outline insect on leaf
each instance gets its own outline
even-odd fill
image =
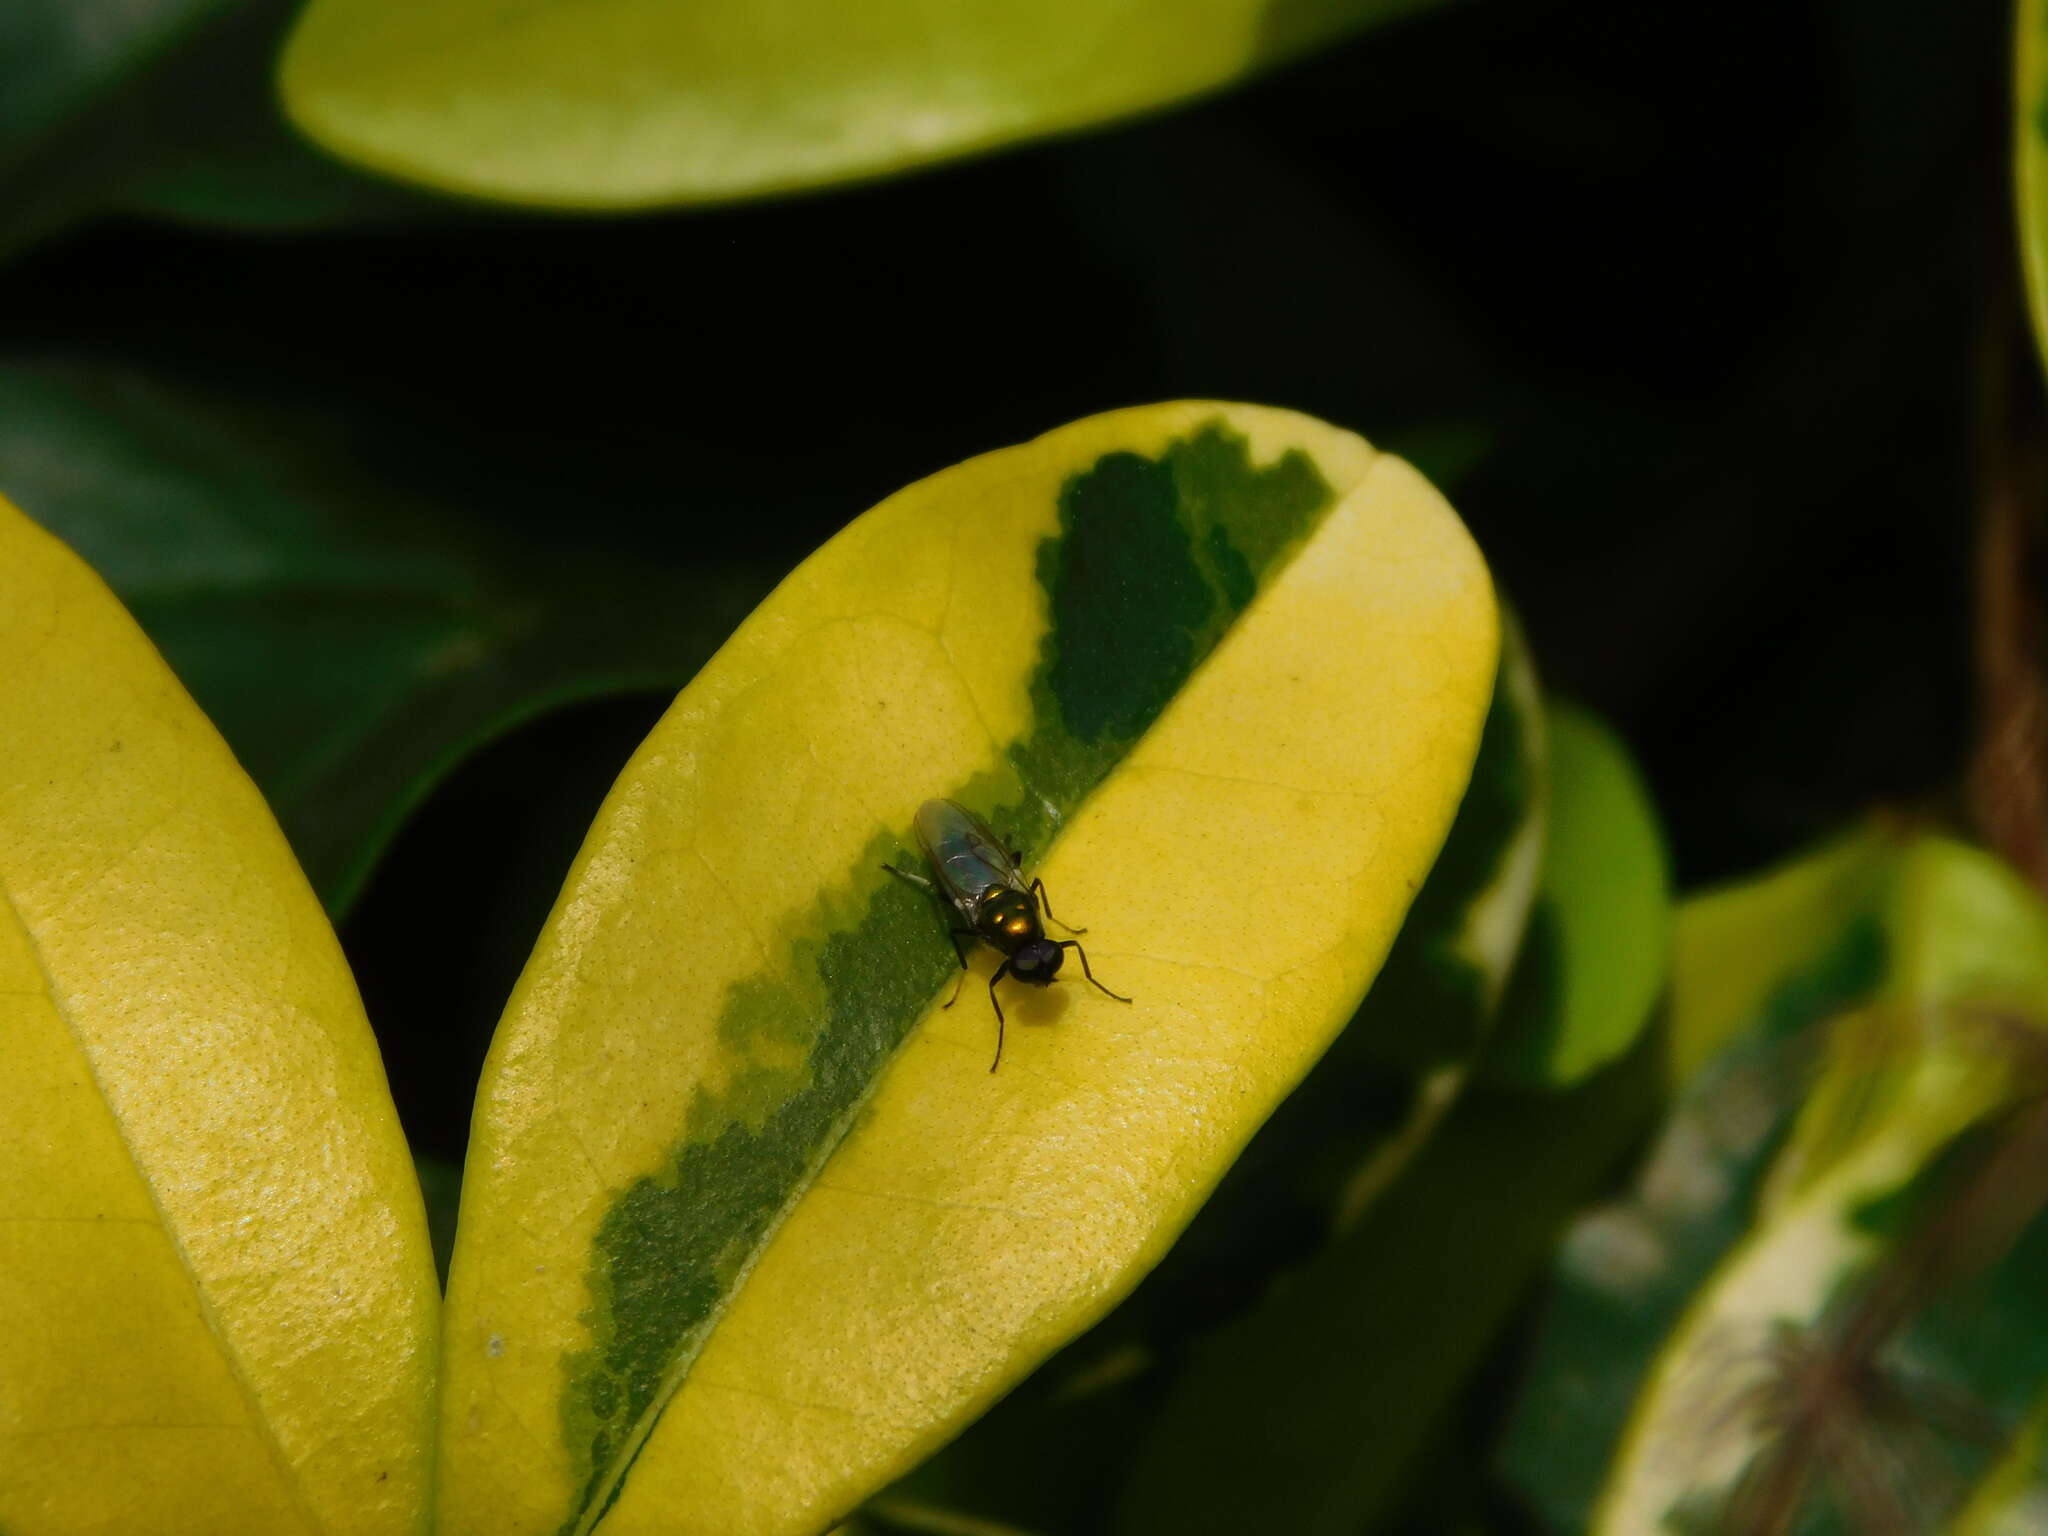
[[[913,1526],[908,1510],[939,1528],[991,1527],[1050,1532],[1094,1529],[1133,1470],[1162,1404],[1185,1411],[1174,1386],[1201,1369],[1209,1341],[1236,1319],[1296,1290],[1334,1244],[1380,1241],[1344,1235],[1383,1198],[1412,1210],[1406,1180],[1434,1160],[1433,1141],[1454,1106],[1506,986],[1538,884],[1547,800],[1544,707],[1518,626],[1509,623],[1478,753],[1455,822],[1367,996],[1331,1048],[1253,1137],[1164,1260],[1112,1313],[1044,1365],[959,1437],[865,1507],[870,1518]],[[1219,1391],[1213,1427],[1232,1438],[1228,1467],[1242,1472],[1249,1454],[1248,1421],[1282,1439],[1293,1429],[1240,1392],[1228,1371],[1209,1370],[1192,1394]],[[1190,1475],[1176,1464],[1165,1477],[1213,1491],[1212,1467]],[[1265,1517],[1211,1498],[1210,1510],[1223,1519]],[[1278,1499],[1258,1478],[1235,1477],[1232,1485]],[[1349,1474],[1361,1459],[1349,1441],[1338,1449]],[[1567,1167],[1571,1159],[1551,1157],[1545,1170]],[[1156,1517],[1140,1500],[1136,1520]]]
[[[1449,507],[1406,465],[1307,417],[1243,406],[1183,403],[1099,416],[921,481],[857,521],[781,585],[680,697],[613,788],[510,1003],[484,1072],[451,1277],[441,1496],[447,1532],[815,1532],[907,1469],[1118,1300],[1159,1257],[1246,1140],[1352,1015],[1444,837],[1472,766],[1496,666],[1498,623],[1487,573]],[[936,903],[880,866],[913,867],[912,816],[938,795],[966,803],[1015,845],[1128,1007],[1070,979],[1014,995],[1003,1070],[988,1073],[995,1021],[973,989],[946,1011],[957,965]]]

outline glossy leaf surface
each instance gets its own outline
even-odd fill
[[[394,1533],[421,1529],[425,1520],[437,1295],[420,1200],[369,1030],[334,936],[260,796],[120,605],[72,553],[0,501],[0,1026],[7,1067],[0,1084],[0,1446],[0,1527],[15,1536],[98,1530],[164,1533]]]
[[[1405,465],[1310,419],[1247,407],[1181,403],[1099,416],[920,482],[859,520],[787,580],[684,692],[607,800],[499,1029],[479,1101],[451,1281],[441,1486],[446,1531],[806,1531],[820,1528],[942,1442],[1047,1353],[1106,1311],[1158,1257],[1253,1131],[1349,1019],[1443,840],[1471,769],[1497,661],[1496,615],[1484,568],[1442,499]],[[1010,1049],[993,1077],[984,952],[958,1009],[943,1010],[957,967],[938,909],[879,865],[908,860],[915,807],[933,794],[963,799],[1016,842],[1127,1007],[1067,977],[1041,995],[1008,994]]]
[[[404,179],[474,195],[559,207],[618,208],[752,196],[869,176],[1116,118],[1206,91],[1359,27],[1422,7],[1428,0],[1315,0],[1278,7],[1259,0],[985,0],[946,8],[892,0],[852,8],[827,0],[760,6],[674,5],[662,0],[547,1],[510,10],[489,0],[314,0],[288,44],[280,77],[288,110],[312,137],[351,160]]]

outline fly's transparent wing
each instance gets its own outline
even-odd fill
[[[930,800],[921,806],[914,821],[917,839],[946,893],[970,919],[983,895],[992,887],[1003,886],[1026,891],[1029,886],[1001,841],[976,814],[949,800]]]

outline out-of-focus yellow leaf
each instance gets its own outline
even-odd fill
[[[347,159],[394,176],[461,193],[557,207],[620,208],[754,196],[871,176],[1126,115],[1211,89],[1371,23],[1425,7],[1431,0],[976,0],[940,6],[917,0],[781,0],[773,5],[634,0],[545,0],[509,7],[492,0],[316,0],[305,11],[283,57],[280,86],[288,112],[310,136]]]

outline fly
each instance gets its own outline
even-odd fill
[[[957,1000],[969,961],[962,941],[983,940],[1005,957],[989,982],[989,996],[998,1021],[998,1041],[991,1074],[999,1067],[1006,1023],[995,986],[1007,975],[1037,986],[1049,985],[1060,970],[1066,948],[1078,952],[1087,980],[1109,997],[1128,1004],[1132,999],[1114,993],[1094,978],[1084,949],[1076,939],[1055,942],[1046,938],[1038,914],[1077,935],[1087,930],[1067,926],[1051,914],[1042,879],[1025,880],[1020,852],[1006,851],[1005,844],[972,812],[948,799],[925,801],[914,817],[917,841],[937,877],[936,882],[884,863],[885,870],[926,889],[942,892],[966,926],[952,928],[951,937],[963,971],[947,1009]]]

